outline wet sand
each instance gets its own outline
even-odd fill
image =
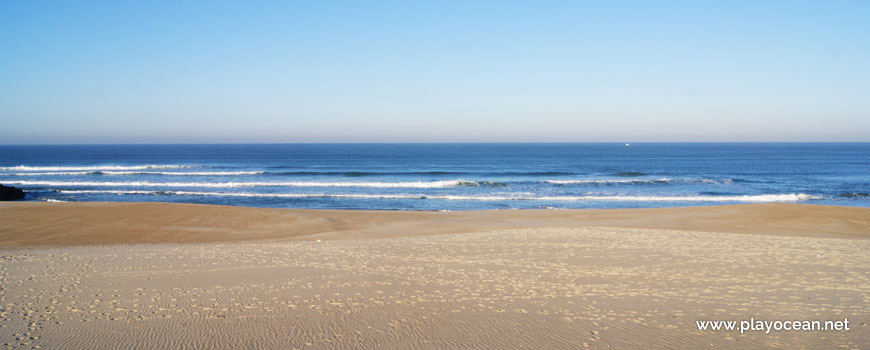
[[[172,348],[310,349],[355,348],[380,349],[489,349],[528,348],[652,349],[747,348],[868,349],[870,342],[870,209],[781,204],[626,210],[453,212],[449,213],[288,210],[143,203],[3,203],[0,212],[0,344],[9,348],[82,349]],[[850,320],[851,331],[776,331],[770,332],[698,331],[697,320],[742,320],[751,318],[769,320]]]

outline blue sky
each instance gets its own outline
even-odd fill
[[[289,142],[612,141],[870,141],[870,2],[809,1],[565,2],[532,1],[342,2],[145,1],[137,2],[39,1],[4,1],[0,5],[0,144],[35,143]]]

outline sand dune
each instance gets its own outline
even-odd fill
[[[530,211],[431,213],[308,211],[156,204],[86,203],[13,203],[0,208],[3,247],[0,254],[0,345],[16,349],[224,348],[229,349],[693,349],[796,348],[819,349],[870,349],[870,246],[867,209],[793,205],[758,205],[699,208],[592,211]],[[768,320],[828,320],[849,318],[851,331],[777,332],[698,331],[695,320],[742,320],[752,318]]]

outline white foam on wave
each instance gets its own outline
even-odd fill
[[[95,173],[91,171],[79,171],[77,172],[38,172],[16,173],[0,173],[0,175],[5,176],[68,176],[87,175]]]
[[[419,181],[413,182],[299,182],[156,182],[142,181],[120,182],[56,181],[35,181],[17,180],[15,181],[5,181],[5,183],[29,186],[70,186],[79,187],[83,186],[92,187],[196,187],[219,188],[248,187],[263,187],[267,186],[276,187],[359,187],[382,188],[441,188],[457,186],[478,186],[477,182],[462,180],[450,180],[423,182]]]
[[[656,180],[648,179],[641,180],[639,179],[605,179],[597,180],[599,179],[591,180],[545,180],[545,182],[553,184],[597,184],[620,183],[649,183],[668,182],[673,180],[666,178],[662,178],[660,179],[654,179]]]
[[[151,171],[76,171],[74,172],[37,172],[15,173],[0,173],[3,176],[71,176],[94,175],[107,175],[111,176],[134,175],[154,175],[177,176],[227,176],[250,175],[257,175],[265,173],[261,171],[244,171],[190,172]]]
[[[32,166],[18,165],[20,166],[6,167],[0,167],[0,170],[5,171],[92,171],[115,170],[134,170],[157,169],[174,169],[193,168],[193,166],[183,165],[136,165],[132,166],[112,165],[77,166]]]
[[[657,179],[594,179],[572,180],[545,180],[546,183],[563,185],[576,184],[642,184],[665,183],[709,183],[724,184],[731,183],[732,179],[682,179],[661,178]]]
[[[261,171],[239,171],[195,172],[165,172],[143,171],[101,171],[101,174],[106,175],[156,175],[179,176],[225,176],[248,175],[257,175],[265,173]]]
[[[148,195],[171,194],[177,194],[176,191],[149,191],[127,190],[55,190],[59,193],[74,194],[105,194],[128,195]]]
[[[626,201],[649,202],[661,201],[672,202],[789,202],[818,199],[819,197],[801,193],[733,196],[490,196],[486,195],[476,196],[452,195],[400,194],[332,194],[320,193],[316,194],[306,193],[236,193],[214,192],[172,191],[134,191],[112,190],[61,190],[62,193],[137,195],[170,195],[193,196],[244,197],[297,198],[346,198],[369,199],[425,199],[450,200],[501,201],[523,200],[536,201]]]
[[[730,184],[734,182],[734,180],[732,179],[698,179],[693,182],[706,183],[726,184]]]

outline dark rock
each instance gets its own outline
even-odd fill
[[[9,201],[23,199],[25,196],[25,192],[20,189],[13,187],[8,186],[4,186],[0,183],[0,201]]]

